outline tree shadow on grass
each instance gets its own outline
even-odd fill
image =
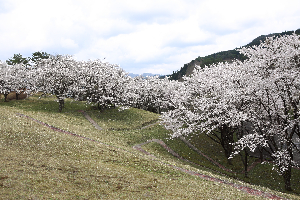
[[[265,164],[258,164],[248,172],[248,179],[243,174],[239,173],[235,175],[227,173],[230,177],[239,179],[248,183],[261,186],[285,193],[300,195],[300,169],[292,169],[292,181],[291,179],[293,191],[289,192],[285,190],[284,185],[283,177],[278,174],[275,170],[272,170],[273,167],[271,163]],[[222,147],[218,144],[214,142],[204,135],[199,135],[198,137],[190,138],[191,140],[190,142],[203,153],[217,161],[222,165],[234,171],[243,171],[243,165],[241,161],[237,155],[233,159],[232,166],[228,165],[224,153],[222,153]],[[258,158],[252,157],[250,163],[249,161],[249,166]],[[207,163],[209,167],[209,165],[213,166],[213,163]],[[219,167],[218,171],[223,172]]]
[[[14,107],[19,108],[26,111],[47,112],[50,113],[58,113],[59,111],[59,102],[58,104],[57,99],[55,96],[51,96],[43,97],[39,98],[40,95],[33,95],[35,96],[30,96],[30,97],[23,100],[12,100],[8,102],[4,102],[4,99],[0,99],[0,106]],[[75,112],[78,110],[86,110],[90,109],[91,106],[86,104],[85,102],[77,101],[75,101],[71,99],[65,99],[65,106],[62,112],[61,113]]]
[[[119,111],[118,108],[109,108],[111,109],[104,110],[100,112],[95,112],[91,110],[88,110],[87,113],[101,126],[105,125],[107,129],[112,130],[118,131],[127,130],[141,129],[144,126],[153,122],[153,123],[157,121],[159,117],[159,115],[157,114],[135,108],[126,109],[126,110]]]

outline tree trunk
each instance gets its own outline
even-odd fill
[[[9,102],[7,100],[8,93],[4,93],[3,96],[4,94],[4,98],[5,102]]]
[[[285,189],[288,191],[292,191],[291,184],[291,166],[288,166],[288,168],[283,174],[283,176],[285,184]]]
[[[59,98],[59,112],[62,112],[62,110],[64,107],[64,99],[63,98]]]
[[[287,148],[288,146],[287,150],[289,154],[290,158],[288,162],[287,170],[285,172],[284,170],[283,176],[285,184],[285,189],[288,191],[292,191],[291,184],[291,179],[292,171],[291,173],[292,168],[293,152],[291,146],[292,146],[291,143],[292,143],[291,140],[289,140],[287,142]],[[293,137],[289,138],[291,139]]]
[[[248,152],[245,148],[244,150],[245,156],[245,164],[244,162],[245,170],[245,177],[248,178]]]
[[[263,153],[263,148],[261,147],[259,147],[260,158],[261,164],[264,160]]]
[[[226,125],[224,125],[220,128],[221,136],[221,144],[225,152],[225,156],[227,157],[228,164],[232,165],[231,159],[229,159],[229,158],[231,154],[233,149],[232,144],[234,142],[233,137],[233,131],[231,131],[231,128]]]

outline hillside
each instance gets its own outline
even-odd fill
[[[225,185],[218,185],[213,182],[198,178],[176,170],[173,166],[182,167],[186,169],[192,169],[198,173],[210,174],[186,165],[182,162],[169,156],[163,157],[159,155],[158,162],[132,148],[134,144],[142,143],[154,137],[160,139],[165,138],[167,132],[157,125],[147,128],[140,128],[156,121],[159,115],[136,109],[131,109],[120,112],[115,109],[105,111],[101,113],[88,107],[84,103],[67,101],[65,110],[61,113],[57,112],[55,99],[51,97],[41,99],[31,98],[22,101],[0,102],[1,115],[0,122],[0,199],[199,199],[206,197],[215,199],[220,198],[228,199],[232,196],[237,199],[254,197],[233,187]],[[91,116],[104,130],[98,130],[77,110],[83,110]],[[32,120],[32,118],[53,126],[52,128]],[[23,114],[29,117],[22,116],[17,113]]]
[[[157,123],[159,115],[138,109],[130,109],[120,112],[116,109],[105,110],[100,112],[82,102],[74,102],[70,100],[66,100],[64,112],[58,113],[55,98],[47,97],[40,99],[36,96],[20,101],[3,102],[0,98],[0,107],[1,111],[0,124],[0,199],[259,199],[274,194],[291,199],[297,199],[298,195],[285,194],[265,187],[257,186],[233,179],[216,172],[216,167],[210,164],[206,164],[201,157],[177,140],[168,140],[168,132]],[[162,140],[173,149],[182,155],[189,155],[185,158],[197,161],[203,164],[198,166],[174,157],[157,143],[144,143],[153,139]],[[87,119],[82,112],[91,117],[103,130],[97,130]],[[132,147],[137,144],[149,153],[145,154]],[[262,191],[262,196],[257,196],[247,193],[254,190],[253,194]],[[155,156],[150,156],[149,152]]]
[[[178,70],[169,75],[171,80],[178,80],[183,81],[182,77],[185,75],[189,75],[193,72],[194,68],[195,65],[199,65],[203,68],[205,66],[220,62],[224,62],[225,61],[229,62],[232,60],[237,59],[242,61],[246,59],[246,57],[238,53],[237,48],[236,49],[215,53],[204,57],[200,57],[200,56],[190,62],[186,64]],[[284,31],[286,32],[278,33],[274,33],[266,35],[262,35],[254,39],[253,41],[243,47],[249,47],[260,44],[260,41],[265,41],[266,37],[285,35],[290,35],[295,32],[293,31]],[[295,31],[296,34],[300,34],[300,28]]]

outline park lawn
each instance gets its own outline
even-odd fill
[[[159,125],[154,125],[146,129],[139,129],[144,126],[155,122],[159,119],[159,115],[136,109],[130,109],[119,112],[116,108],[99,112],[83,102],[66,100],[65,107],[62,113],[58,113],[58,105],[53,97],[40,98],[31,97],[23,101],[0,102],[0,193],[1,199],[120,199],[250,199],[264,199],[243,192],[230,186],[201,179],[178,171],[162,163],[167,163],[233,182],[243,183],[212,172],[203,168],[190,165],[173,157],[165,150],[153,143],[146,145],[145,149],[156,155],[161,162],[154,161],[148,156],[143,155],[132,148],[132,146],[152,138],[163,139],[176,151],[182,149],[180,142],[175,140],[167,140],[168,132]],[[67,131],[99,141],[100,143],[54,131],[29,119],[17,115],[16,113],[21,113]],[[103,129],[102,131],[96,130],[78,110],[85,110]],[[252,186],[258,189],[283,196],[292,199],[298,199],[297,195],[279,193],[264,187]],[[197,161],[196,155],[189,150],[191,157]]]

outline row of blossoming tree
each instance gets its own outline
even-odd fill
[[[299,124],[300,72],[300,45],[299,36],[293,35],[277,38],[269,38],[263,43],[258,46],[247,48],[242,48],[240,52],[250,58],[242,62],[236,61],[229,63],[221,63],[204,68],[196,68],[193,74],[189,77],[185,77],[184,82],[172,81],[155,77],[129,77],[119,66],[99,61],[76,61],[72,57],[59,55],[36,61],[34,65],[28,66],[22,64],[10,65],[0,63],[0,93],[6,95],[11,91],[15,91],[18,95],[25,87],[27,92],[35,92],[40,91],[57,96],[60,112],[64,106],[64,99],[68,97],[77,100],[84,100],[98,104],[99,108],[108,107],[114,105],[119,105],[125,107],[133,107],[162,113],[161,120],[165,128],[172,130],[172,138],[191,135],[205,134],[216,142],[221,144],[229,163],[231,158],[243,151],[245,152],[244,165],[247,170],[247,153],[257,151],[263,161],[265,156],[272,160],[275,168],[283,176],[286,190],[291,190],[291,168],[296,165],[294,158],[300,154],[298,143],[300,136]]]
[[[300,43],[299,36],[293,35],[276,38],[268,38],[265,42],[251,48],[242,48],[239,52],[250,58],[243,62],[237,61],[230,63],[220,63],[203,69],[197,68],[190,77],[186,77],[184,83],[185,89],[177,94],[177,98],[181,100],[175,109],[164,113],[161,118],[165,127],[173,132],[172,137],[176,137],[204,133],[221,144],[228,159],[244,150],[260,152],[261,157],[266,156],[272,160],[275,168],[284,178],[286,190],[291,190],[291,168],[296,166],[295,157],[300,155],[299,141],[300,135],[299,123],[300,119],[299,103],[300,93]],[[239,140],[234,141],[234,133]]]
[[[0,93],[6,97],[11,91],[15,91],[17,96],[24,92],[25,87],[27,93],[43,92],[43,93],[55,95],[59,103],[59,111],[62,111],[64,104],[64,99],[68,97],[77,100],[84,100],[90,103],[96,103],[100,109],[114,105],[120,105],[126,107],[134,107],[157,112],[170,107],[170,100],[169,96],[176,90],[171,89],[172,85],[180,85],[175,81],[170,81],[166,78],[162,80],[157,77],[137,77],[133,78],[129,77],[127,73],[117,65],[101,62],[100,60],[88,61],[77,61],[70,56],[57,55],[52,57],[51,55],[46,59],[41,59],[37,61],[32,65],[27,65],[22,63],[11,65],[4,63],[0,63]]]

